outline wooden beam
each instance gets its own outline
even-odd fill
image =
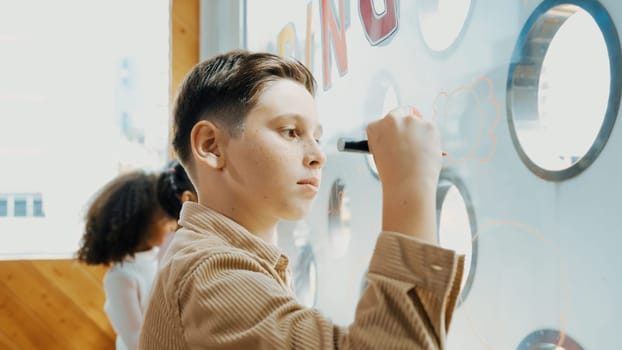
[[[185,76],[191,68],[199,62],[200,56],[200,4],[199,0],[171,0],[171,49],[169,102],[172,110],[174,100],[177,94],[179,86]],[[172,118],[169,122],[169,145],[170,145],[172,140]],[[169,146],[169,153],[171,158],[175,158],[172,147]]]

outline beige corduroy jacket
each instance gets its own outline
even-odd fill
[[[185,202],[179,223],[184,227],[178,231],[165,256],[154,287],[141,332],[139,349],[151,350],[212,349],[444,349],[446,336],[459,291],[464,259],[451,251],[427,244],[402,234],[389,232],[380,232],[370,264],[367,287],[358,304],[354,322],[347,327],[337,326],[315,309],[305,307],[299,303],[290,287],[287,257],[276,247],[251,234],[231,219],[197,203]]]

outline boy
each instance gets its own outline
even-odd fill
[[[435,194],[441,163],[441,153],[438,133],[431,124],[415,117],[416,111],[408,106],[396,109],[384,118],[369,125],[367,131],[370,149],[374,155],[383,189],[382,229],[369,267],[368,286],[357,307],[355,321],[347,328],[335,325],[316,310],[307,308],[298,303],[289,285],[288,260],[276,246],[276,228],[279,220],[299,220],[305,215],[318,191],[325,157],[317,143],[322,134],[313,100],[315,82],[310,72],[300,63],[270,54],[233,51],[198,64],[187,76],[177,98],[174,114],[174,148],[198,192],[198,203],[184,203],[180,220],[181,225],[164,259],[146,314],[140,340],[140,349],[438,349],[444,347],[446,334],[459,290],[462,271],[462,258],[436,246]]]

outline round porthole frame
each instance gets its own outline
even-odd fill
[[[341,178],[338,178],[333,181],[329,193],[328,216],[328,226],[327,231],[331,244],[330,249],[335,258],[340,258],[346,255],[350,245],[351,237],[351,208],[349,205],[349,199],[346,188],[347,188],[345,181]]]
[[[366,269],[363,274],[363,277],[361,281],[359,294],[359,298],[362,297],[362,296],[366,289],[368,285],[367,277],[368,271],[368,269]]]
[[[423,45],[432,57],[442,57],[449,56],[456,48],[464,36],[467,26],[469,26],[473,15],[474,9],[478,0],[470,0],[469,8],[468,9],[463,22],[458,32],[455,36],[451,43],[446,47],[442,49],[438,50],[431,47],[426,39],[424,32],[421,26],[420,8],[419,1],[416,6],[417,26],[419,37],[423,43]]]
[[[517,350],[549,350],[547,349],[555,350],[557,345],[562,337],[562,335],[560,331],[552,329],[541,329],[534,331],[525,337],[520,343],[517,348]],[[582,346],[567,334],[563,334],[563,342],[559,345],[565,350],[585,350]],[[547,347],[536,347],[542,345]]]
[[[474,282],[477,267],[478,247],[478,240],[476,239],[477,231],[477,222],[473,205],[471,198],[464,183],[457,174],[449,170],[443,169],[440,175],[436,194],[437,238],[440,242],[440,220],[444,201],[451,187],[455,186],[464,201],[467,214],[469,221],[469,226],[471,237],[471,257],[469,269],[469,273],[467,277],[459,297],[456,307],[459,307],[467,298]]]
[[[295,269],[294,274],[294,289],[298,298],[302,298],[299,294],[299,284],[298,282],[300,274],[300,269],[304,269],[305,273],[308,277],[308,280],[314,278],[315,282],[315,286],[308,288],[314,288],[309,294],[312,300],[311,304],[305,306],[312,307],[316,306],[317,298],[319,277],[318,273],[317,264],[313,251],[313,248],[311,244],[307,243],[300,247]],[[314,266],[313,273],[312,277],[310,272],[311,266]]]
[[[506,104],[508,125],[513,144],[520,158],[527,168],[540,178],[550,181],[560,182],[576,176],[588,168],[596,159],[605,146],[615,123],[619,109],[622,89],[622,68],[620,43],[616,28],[608,12],[597,0],[544,0],[532,13],[527,20],[522,29],[514,49],[509,67],[506,89]],[[542,63],[546,50],[542,53],[540,61],[530,61],[523,52],[528,44],[535,40],[530,36],[532,28],[542,21],[548,11],[560,5],[575,5],[590,14],[598,26],[604,38],[609,58],[610,78],[609,94],[607,107],[602,124],[594,142],[585,154],[576,162],[567,168],[559,170],[549,170],[538,165],[526,154],[521,145],[514,121],[514,86],[521,84],[520,79],[529,80],[524,78],[526,74],[539,80]],[[537,105],[538,83],[529,85],[535,87],[532,102]],[[564,24],[560,23],[555,32]]]

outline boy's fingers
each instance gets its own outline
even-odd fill
[[[415,116],[418,112],[414,107],[410,106],[400,106],[390,111],[385,117],[392,116],[396,118],[398,118],[408,116]]]
[[[400,120],[405,117],[413,116],[421,119],[422,117],[421,113],[415,107],[406,105],[407,106],[401,106],[394,109],[388,113],[383,118],[370,123],[367,126],[367,133],[369,138],[370,130],[373,135],[375,130],[388,121],[386,120],[389,119],[397,125],[401,124]]]
[[[398,118],[410,116],[421,118],[422,118],[422,115],[418,109],[414,107],[409,105],[404,105],[406,106],[401,106],[394,109],[385,116],[386,117],[390,115]]]
[[[410,109],[411,107],[411,115],[412,115],[416,117],[422,118],[422,116],[420,112],[416,108],[411,106]]]

